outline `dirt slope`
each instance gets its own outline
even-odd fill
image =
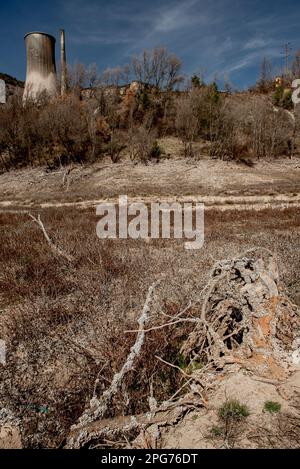
[[[259,162],[252,168],[234,163],[205,159],[197,162],[173,158],[168,160],[164,160],[158,164],[152,163],[147,166],[130,162],[125,162],[115,165],[108,162],[101,162],[87,167],[75,166],[70,168],[47,172],[45,168],[25,169],[0,174],[0,202],[2,207],[9,206],[21,206],[54,205],[58,203],[83,203],[106,199],[113,199],[122,194],[134,197],[151,199],[158,198],[183,199],[208,198],[208,203],[231,204],[244,197],[246,203],[257,200],[263,202],[265,197],[267,201],[283,198],[292,202],[298,198],[300,193],[300,159],[271,162]]]

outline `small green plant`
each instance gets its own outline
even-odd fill
[[[221,427],[214,425],[211,429],[211,434],[215,437],[219,437],[223,435],[223,429]]]
[[[42,414],[46,414],[50,413],[50,410],[48,406],[39,406],[38,411],[38,412]]]
[[[292,95],[292,91],[288,88],[286,89],[282,86],[278,86],[280,87],[277,87],[273,95],[273,102],[275,106],[283,107],[285,109],[291,109],[293,108]]]
[[[284,90],[282,86],[278,86],[275,91],[273,95],[273,102],[275,106],[280,106]]]
[[[195,371],[198,370],[202,369],[204,365],[203,364],[202,362],[192,362],[186,367],[186,371],[189,375],[190,374]]]
[[[161,148],[156,139],[153,143],[152,147],[150,151],[150,157],[156,159],[158,161],[159,161],[163,153]]]
[[[186,361],[184,357],[180,354],[177,359],[177,362],[180,369],[185,370],[186,374],[190,374],[195,371],[203,368],[203,363],[199,361],[199,362],[196,361],[189,364]]]
[[[191,82],[193,87],[195,88],[199,88],[203,86],[204,86],[204,84],[202,80],[198,75],[194,74],[191,78]]]
[[[141,106],[143,111],[145,111],[150,108],[151,104],[151,100],[148,92],[146,91],[148,90],[144,90],[140,92],[137,97],[137,101]]]
[[[179,354],[177,361],[178,365],[180,369],[185,369],[187,365],[186,362],[185,357],[183,355]]]
[[[280,411],[281,409],[281,404],[277,402],[271,401],[266,401],[264,405],[264,410],[270,413],[276,413]]]
[[[228,420],[229,419],[238,420],[236,421],[241,420],[249,416],[250,414],[249,408],[244,404],[241,403],[237,400],[234,399],[232,400],[227,401],[220,407],[219,412],[219,418],[224,421]]]

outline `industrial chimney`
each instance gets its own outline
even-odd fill
[[[27,33],[25,37],[25,42],[27,54],[27,69],[25,87],[23,98],[23,101],[32,100],[36,101],[39,97],[41,93],[46,92],[48,96],[54,97],[57,93],[56,71],[55,60],[55,38],[52,36],[45,33],[37,32]]]
[[[60,31],[61,47],[61,96],[65,96],[67,89],[67,69],[66,60],[65,39],[65,32],[62,28]]]

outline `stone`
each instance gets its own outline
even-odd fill
[[[8,422],[0,427],[0,449],[22,449],[22,445],[20,432],[18,426]]]

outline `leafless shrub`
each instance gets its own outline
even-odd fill
[[[223,106],[217,120],[214,123],[214,134],[211,151],[211,155],[217,157],[224,159],[233,159],[274,158],[285,154],[290,155],[294,124],[292,117],[283,109],[275,110],[269,101],[259,98],[253,99],[246,99],[245,102],[226,102]]]
[[[193,93],[179,99],[177,103],[176,114],[175,126],[178,133],[184,145],[184,153],[185,157],[193,157],[193,150],[192,145],[198,135],[200,124],[198,117],[198,101],[193,99],[197,93],[193,92]]]
[[[111,139],[107,144],[105,148],[106,151],[109,155],[110,156],[113,163],[117,163],[119,162],[121,158],[122,152],[126,147],[126,138],[123,132],[118,130],[115,130],[111,135]]]
[[[68,67],[67,76],[67,84],[68,90],[74,92],[78,97],[80,94],[80,90],[86,86],[87,82],[91,80],[93,81],[96,79],[94,73],[96,69],[90,69],[90,74],[82,63],[76,62],[73,65]]]
[[[30,104],[24,108],[20,100],[14,100],[0,110],[0,120],[3,124],[0,131],[0,153],[6,153],[6,158],[2,157],[2,164],[6,170],[11,167],[40,164],[46,164],[52,168],[74,161],[79,162],[95,159],[97,155],[97,143],[101,144],[102,138],[98,131],[98,121],[92,104],[82,104],[73,94],[63,100],[59,99],[43,104],[38,107]]]
[[[137,126],[133,125],[128,131],[128,142],[127,146],[130,154],[130,159],[134,161],[140,161],[146,164],[150,160],[151,156],[151,151],[155,142],[155,136],[154,132],[148,129],[144,126]]]
[[[193,147],[193,143],[200,134],[206,137],[211,137],[213,129],[213,124],[219,112],[219,96],[215,85],[211,85],[207,87],[193,87],[185,96],[178,98],[176,105],[176,112],[175,127],[184,145],[184,153],[186,157],[190,157],[194,156]]]

